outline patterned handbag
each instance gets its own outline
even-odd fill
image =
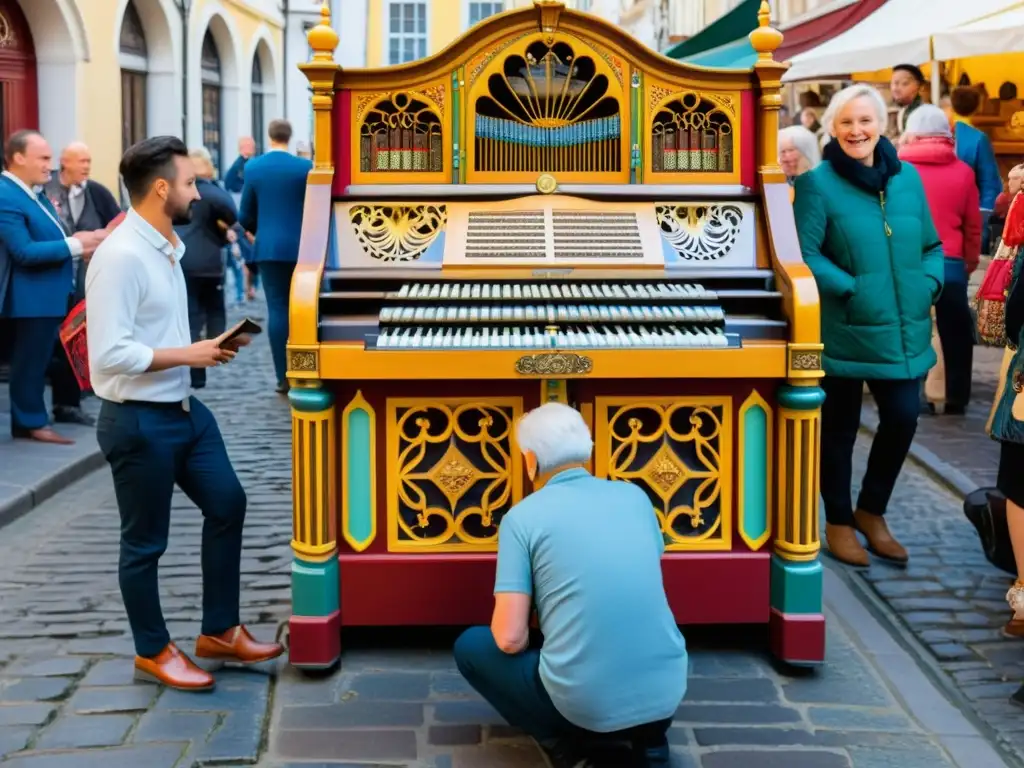
[[[1014,265],[1020,246],[1024,241],[1024,196],[1017,194],[1011,203],[1002,235],[1002,239],[995,255],[989,265],[975,298],[975,306],[977,318],[977,330],[980,343],[988,346],[1001,347],[1006,346],[1005,325],[1005,308],[1006,294],[1010,286]]]

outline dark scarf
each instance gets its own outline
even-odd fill
[[[873,195],[877,195],[885,190],[890,179],[901,171],[902,164],[898,157],[897,150],[885,136],[881,136],[874,151],[873,166],[867,166],[855,159],[850,157],[842,150],[838,139],[833,139],[825,145],[823,155],[842,178]]]

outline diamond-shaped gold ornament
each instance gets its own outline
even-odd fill
[[[647,477],[662,494],[669,498],[687,479],[687,470],[664,443],[648,463],[646,473]]]
[[[478,474],[468,459],[458,450],[454,444],[450,444],[448,449],[430,474],[431,479],[444,493],[453,507],[460,498],[473,484]]]

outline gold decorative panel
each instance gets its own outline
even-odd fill
[[[425,252],[444,228],[447,218],[447,209],[445,205],[414,205],[410,206],[392,205],[358,204],[349,208],[349,217],[359,243],[372,258],[384,262],[398,262],[415,261]]]
[[[521,455],[514,445],[513,429],[522,411],[521,398],[470,399],[466,398],[413,398],[387,400],[388,486],[388,551],[421,553],[495,551],[500,517],[521,498]]]
[[[444,170],[442,117],[444,88],[438,93],[431,91],[433,98],[421,93],[399,91],[394,93],[362,97],[357,108],[357,116],[361,121],[359,127],[359,166],[361,172],[440,172]]]
[[[665,240],[678,252],[683,260],[694,262],[718,261],[728,256],[739,236],[743,219],[743,212],[738,206],[729,204],[695,205],[656,205],[656,215]]]
[[[559,181],[584,180],[583,173],[623,181],[628,179],[628,137],[622,137],[628,126],[621,72],[615,70],[615,62],[575,36],[555,34],[525,38],[488,63],[470,92],[471,111],[470,170],[474,180],[509,180],[509,174],[529,175],[532,181],[541,173],[557,173]]]
[[[648,113],[650,117],[650,172],[655,173],[732,173],[738,165],[734,149],[738,116],[736,102],[731,95],[680,91],[653,84],[648,90]]]
[[[597,476],[637,483],[650,497],[669,550],[730,550],[732,531],[731,480],[733,456],[732,415],[731,399],[726,397],[651,398],[597,397],[595,405],[595,459]]]

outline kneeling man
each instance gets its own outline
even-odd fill
[[[584,468],[594,448],[589,429],[576,409],[550,402],[525,415],[517,424],[517,441],[536,491],[507,512],[500,526],[494,611],[491,626],[470,628],[457,640],[454,651],[457,667],[470,684],[512,725],[521,728],[537,741],[551,766],[587,766],[583,745],[600,737],[631,742],[637,766],[669,766],[667,731],[685,693],[688,662],[685,644],[666,599],[660,563],[665,544],[651,502],[641,487],[625,482],[596,479]],[[544,645],[539,648],[528,647],[531,604],[536,607]]]

